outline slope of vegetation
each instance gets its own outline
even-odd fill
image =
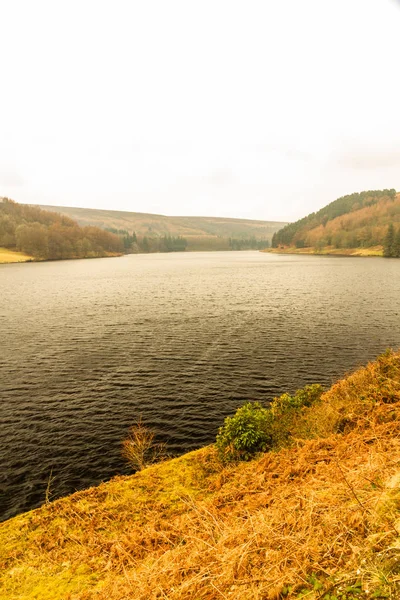
[[[0,201],[0,247],[10,251],[9,260],[14,252],[21,252],[27,254],[27,259],[46,260],[110,256],[121,254],[123,250],[123,245],[120,238],[114,234],[93,226],[81,227],[74,221],[62,215],[26,205],[19,204],[3,197]]]
[[[282,222],[210,217],[180,217],[122,211],[50,206],[39,206],[67,216],[74,219],[82,226],[96,226],[109,230],[121,230],[126,234],[135,236],[139,245],[146,239],[151,251],[156,251],[163,238],[185,238],[187,250],[216,250],[245,249],[266,247],[270,244],[273,233],[283,226]],[[139,251],[148,251],[139,248]]]
[[[285,435],[275,451],[263,452],[248,462],[221,463],[213,446],[147,468],[129,477],[121,477],[4,522],[0,528],[0,566],[3,576],[0,599],[81,600],[163,599],[174,600],[200,599],[270,600],[307,598],[311,600],[399,599],[400,595],[400,353],[389,352],[340,381],[321,396],[318,391],[311,407],[297,393],[294,403],[281,396],[276,405],[288,404],[297,409],[284,424]]]
[[[337,253],[341,250],[343,254],[363,254],[351,251],[375,247],[373,254],[382,254],[389,227],[393,226],[393,235],[397,238],[400,246],[400,195],[393,189],[361,192],[342,197],[329,204],[320,210],[286,226],[274,234],[272,241],[273,248],[284,248],[311,249],[312,251]]]

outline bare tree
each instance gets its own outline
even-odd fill
[[[131,465],[136,470],[141,470],[153,463],[162,461],[166,456],[166,443],[154,443],[155,432],[145,425],[140,417],[136,423],[130,427],[128,438],[122,442],[122,455]]]

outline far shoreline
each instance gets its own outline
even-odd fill
[[[142,252],[120,253],[110,253],[106,255],[100,256],[73,257],[67,258],[54,258],[44,259],[28,255],[22,252],[11,250],[4,248],[0,248],[0,265],[5,264],[12,264],[53,262],[90,259],[105,258],[115,258],[129,256],[167,255],[203,253],[228,252],[265,252],[269,250],[246,249],[238,250],[224,249],[218,250],[212,249],[204,249],[188,250],[176,252]]]
[[[93,256],[77,257],[48,259],[44,259],[32,256],[22,252],[6,249],[8,248],[0,248],[0,265],[7,264],[14,264],[46,262],[57,262],[65,260],[79,260],[101,258],[112,258],[124,256],[124,254],[120,253],[109,253],[105,255],[101,256]]]
[[[325,247],[320,250],[311,247],[307,248],[297,248],[293,247],[281,248],[269,248],[261,250],[259,252],[286,255],[303,255],[349,257],[365,258],[366,257],[377,257],[384,258],[383,253],[383,246],[373,246],[375,247],[362,248],[336,249],[332,247]]]

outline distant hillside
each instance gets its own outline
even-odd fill
[[[123,245],[120,237],[114,234],[94,226],[81,227],[73,220],[65,216],[35,207],[19,204],[7,198],[0,198],[0,248],[5,248],[11,252],[1,254],[0,262],[18,262],[24,260],[49,260],[77,258],[102,257],[123,254]],[[25,253],[26,256],[16,253]]]
[[[360,254],[367,254],[366,249],[375,249],[371,253],[376,254],[396,255],[395,250],[390,250],[388,254],[385,248],[390,227],[393,238],[400,235],[400,195],[393,189],[385,189],[356,193],[339,198],[318,211],[284,227],[273,235],[272,248],[289,249],[311,249],[312,251],[337,253],[341,251],[348,254],[352,250],[365,250]]]
[[[249,240],[253,238],[258,242],[265,241],[267,246],[271,241],[273,234],[286,223],[270,221],[209,217],[181,217],[132,212],[53,206],[43,206],[38,207],[57,212],[74,219],[82,226],[93,225],[104,229],[124,231],[130,234],[134,233],[138,236],[150,238],[158,238],[166,236],[180,236],[185,238],[188,243],[187,248],[191,250],[200,249],[230,249],[229,238],[237,240]]]

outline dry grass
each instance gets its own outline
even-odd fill
[[[327,246],[320,249],[317,249],[313,247],[301,248],[292,247],[280,248],[270,248],[261,251],[266,252],[281,254],[320,255],[347,256],[361,256],[359,257],[383,256],[383,246],[376,246],[365,248],[336,248],[332,246]]]
[[[400,354],[387,353],[384,357],[351,375],[328,391],[317,406],[303,412],[293,426],[297,437],[294,447],[266,454],[251,462],[225,467],[219,464],[214,449],[210,447],[146,469],[130,477],[122,477],[53,503],[4,523],[0,530],[0,545],[4,571],[1,599],[106,600],[205,599],[266,600],[301,597],[311,599],[400,598]]]
[[[33,261],[34,259],[33,257],[24,253],[20,252],[13,251],[6,248],[0,248],[0,264],[8,263],[12,263],[23,262]]]
[[[155,443],[155,433],[145,425],[141,417],[136,423],[130,427],[128,438],[122,442],[122,455],[130,464],[134,470],[141,470],[156,462],[160,462],[166,458],[166,444],[160,443]]]

